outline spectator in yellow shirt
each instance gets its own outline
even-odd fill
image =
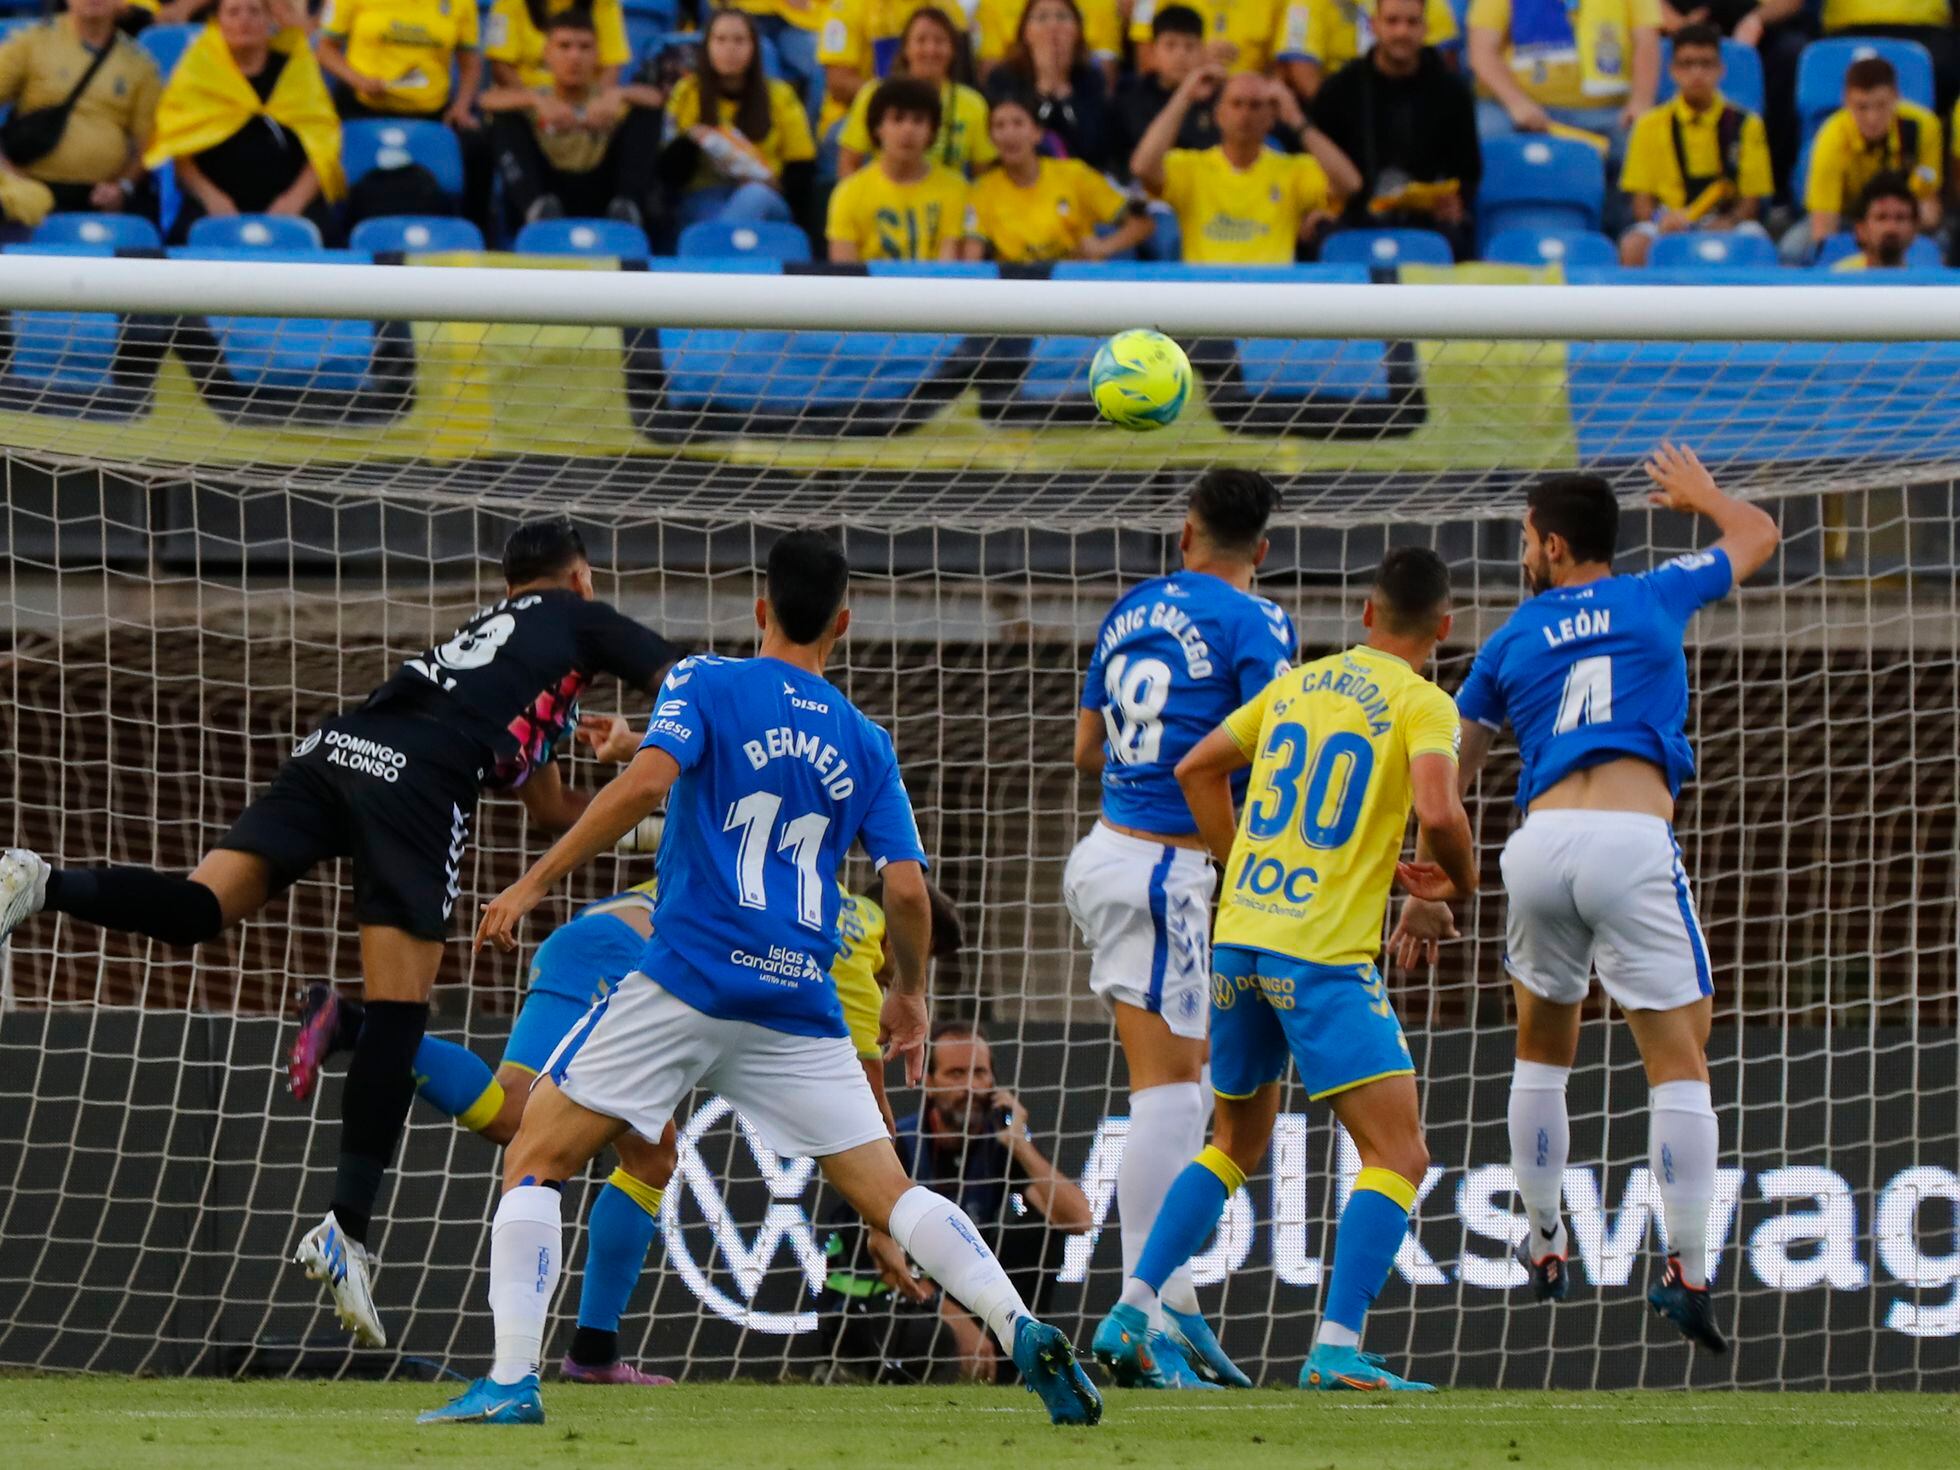
[[[1880,37],[1916,42],[1928,51],[1934,67],[1936,109],[1943,113],[1953,107],[1960,89],[1960,35],[1956,35],[1951,0],[1822,0],[1821,26],[1826,37]]]
[[[1629,196],[1636,223],[1619,240],[1622,264],[1644,266],[1659,234],[1693,231],[1748,233],[1768,238],[1758,216],[1774,191],[1767,137],[1761,117],[1728,103],[1719,90],[1724,73],[1720,33],[1709,25],[1684,25],[1675,35],[1671,71],[1678,94],[1641,117],[1630,136],[1620,187]]]
[[[1609,167],[1624,150],[1626,135],[1638,117],[1654,106],[1659,78],[1661,0],[1473,0],[1468,15],[1468,56],[1479,90],[1478,124],[1484,139],[1516,132],[1544,133],[1558,125],[1596,134],[1609,141]]]
[[[1373,48],[1376,0],[1293,0],[1286,4],[1274,50],[1281,77],[1302,97],[1312,101],[1324,79]],[[1439,48],[1457,40],[1461,34],[1449,0],[1425,0],[1423,45]]]
[[[1005,263],[1028,264],[1064,260],[1102,261],[1149,238],[1153,228],[1146,212],[1136,207],[1102,175],[1079,160],[1044,159],[1037,150],[1042,134],[1031,99],[1009,95],[997,98],[990,113],[990,132],[1000,160],[973,185],[971,197],[978,233],[991,248],[995,259]],[[1099,227],[1115,226],[1108,235],[1098,235]]]
[[[807,212],[816,150],[801,97],[789,83],[768,78],[763,72],[758,30],[751,15],[741,10],[724,10],[710,19],[695,72],[677,82],[666,104],[666,171],[683,183],[678,206],[681,226],[713,218],[735,223],[790,222]]]
[[[922,8],[937,8],[964,32],[966,17],[960,0],[829,0],[818,42],[818,61],[823,66],[827,96],[818,131],[826,136],[864,87],[888,75],[898,53],[900,40],[912,15]]]
[[[1045,136],[1042,150],[1052,156],[1079,158],[1100,169],[1109,168],[1110,106],[1104,71],[1090,60],[1081,11],[1074,0],[1029,0],[1006,60],[990,74],[989,97],[1018,92],[1031,98]]]
[[[894,78],[880,84],[869,105],[868,123],[878,149],[873,163],[840,183],[831,195],[827,227],[829,260],[840,263],[886,260],[915,261],[980,259],[981,242],[973,237],[968,183],[957,172],[931,161],[927,153],[940,125],[938,93],[931,85],[911,78]]]
[[[621,68],[632,59],[621,0],[494,0],[486,25],[483,52],[490,62],[493,81],[498,88],[540,89],[552,85],[552,75],[545,58],[546,34],[552,18],[577,8],[588,13],[597,43],[598,70],[594,84],[603,91],[613,88],[619,81]]]
[[[1905,175],[1890,172],[1877,175],[1864,188],[1858,200],[1854,233],[1860,251],[1833,263],[1832,271],[1843,272],[1879,268],[1902,268],[1917,233],[1917,199]]]
[[[1271,65],[1286,22],[1284,0],[1135,0],[1131,10],[1130,38],[1140,51],[1151,42],[1156,11],[1167,3],[1185,4],[1199,11],[1205,20],[1207,44],[1212,59],[1234,72],[1265,73]]]
[[[930,153],[934,161],[968,175],[987,167],[995,156],[987,135],[987,101],[968,83],[969,70],[965,64],[964,39],[942,12],[928,7],[915,12],[906,24],[891,74],[923,81],[939,89],[942,121]],[[838,177],[854,174],[875,149],[866,117],[878,84],[869,82],[857,95],[838,137]]]
[[[1006,59],[1016,38],[1029,0],[971,0],[971,19],[975,38],[976,68],[983,81]],[[1113,89],[1117,83],[1123,50],[1123,19],[1116,0],[1078,0],[1090,58],[1104,71],[1106,84]]]
[[[1216,65],[1193,72],[1153,122],[1131,158],[1132,174],[1144,187],[1170,205],[1180,222],[1183,259],[1188,263],[1237,264],[1290,264],[1296,257],[1297,246],[1314,238],[1339,210],[1338,199],[1359,190],[1362,181],[1352,162],[1304,117],[1292,92],[1280,82],[1247,73],[1227,75]],[[1216,93],[1220,145],[1202,152],[1172,148],[1188,109]],[[1302,148],[1300,155],[1280,154],[1265,143],[1277,125],[1294,135]]]
[[[1936,115],[1899,97],[1895,70],[1885,58],[1874,56],[1855,60],[1844,75],[1844,106],[1826,120],[1814,137],[1804,195],[1808,235],[1798,239],[1802,225],[1785,237],[1782,248],[1786,259],[1797,259],[1841,228],[1870,181],[1880,173],[1903,173],[1918,202],[1919,229],[1929,233],[1938,229],[1941,218],[1941,129]]]
[[[826,17],[823,0],[733,0],[734,7],[749,15],[759,36],[774,45],[785,76],[803,104],[813,113],[823,104],[823,69],[818,60],[818,38]]]
[[[339,108],[343,117],[408,117],[438,120],[460,130],[476,129],[475,100],[481,85],[482,62],[477,11],[473,0],[328,0],[315,50],[322,70],[349,89]],[[452,65],[457,79],[452,96]]]

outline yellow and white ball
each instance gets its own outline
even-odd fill
[[[1090,391],[1100,415],[1109,422],[1134,431],[1154,430],[1171,424],[1180,414],[1190,394],[1192,375],[1189,359],[1176,342],[1164,334],[1148,329],[1131,329],[1115,335],[1098,348],[1090,370]]]

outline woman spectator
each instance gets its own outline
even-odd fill
[[[930,153],[933,162],[971,176],[992,162],[995,153],[988,137],[987,100],[970,84],[971,74],[965,39],[942,10],[927,7],[913,14],[902,31],[891,75],[927,82],[940,90],[942,123]],[[859,89],[838,138],[838,176],[849,177],[876,151],[867,119],[870,101],[878,84],[874,79]]]
[[[199,217],[260,213],[301,216],[311,219],[324,235],[332,223],[328,206],[344,193],[338,117],[303,30],[276,27],[269,0],[220,0],[215,19],[188,47],[165,87],[158,108],[156,134],[144,162],[153,169],[173,160],[184,199],[170,238],[180,244]]]
[[[349,89],[340,109],[344,118],[411,118],[440,121],[463,132],[476,130],[475,101],[481,85],[482,63],[476,5],[455,0],[328,0],[316,48],[320,67]]]
[[[598,41],[599,73],[596,84],[605,92],[616,87],[622,67],[631,60],[631,47],[626,31],[621,0],[494,0],[486,25],[484,54],[490,63],[494,84],[500,88],[542,88],[552,85],[552,76],[544,60],[546,31],[551,17],[576,8],[588,12]],[[453,0],[453,3],[474,3],[474,0]]]
[[[790,221],[807,213],[816,150],[804,107],[794,87],[763,75],[758,29],[749,13],[730,9],[717,12],[710,20],[695,71],[677,82],[666,106],[667,174],[681,189],[678,210],[682,227],[712,218],[737,223]]]
[[[1033,97],[1036,119],[1044,131],[1043,152],[1056,157],[1080,159],[1097,169],[1108,169],[1107,91],[1103,73],[1090,59],[1080,10],[1074,0],[1029,0],[1007,60],[988,77],[989,96],[997,97],[1019,91]]]
[[[1043,134],[1031,98],[1010,94],[997,98],[990,114],[990,134],[999,156],[998,163],[974,184],[970,196],[979,236],[988,242],[995,259],[1004,263],[1030,264],[1062,260],[1104,261],[1152,236],[1153,223],[1101,174],[1079,159],[1044,159],[1037,150]],[[1105,236],[1096,232],[1107,225],[1115,227]]]

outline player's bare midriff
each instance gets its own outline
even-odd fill
[[[1112,822],[1105,818],[1099,818],[1099,824],[1118,834],[1145,842],[1203,851],[1204,844],[1201,837],[1195,833],[1174,835],[1157,833]]]
[[[1529,812],[1569,809],[1627,812],[1650,815],[1671,822],[1675,806],[1664,773],[1650,762],[1634,757],[1622,757],[1571,773],[1544,791],[1530,805]]]

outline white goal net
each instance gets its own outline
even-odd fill
[[[990,267],[834,275],[0,260],[2,839],[66,861],[190,867],[306,732],[492,599],[503,536],[526,514],[569,509],[592,546],[604,596],[682,645],[741,654],[768,539],[793,524],[837,530],[855,563],[854,622],[832,677],[894,736],[938,879],[963,914],[967,947],[934,970],[934,1015],[977,1018],[1043,1149],[1083,1186],[1098,1230],[1066,1238],[1009,1204],[1009,1225],[1045,1309],[1079,1340],[1119,1287],[1114,1180],[1126,1133],[1124,1070],[1061,900],[1061,865],[1097,807],[1069,760],[1082,672],[1097,623],[1122,588],[1173,565],[1184,490],[1211,463],[1262,468],[1287,496],[1259,588],[1291,611],[1312,654],[1354,638],[1364,579],[1390,543],[1432,544],[1452,566],[1461,612],[1436,674],[1453,691],[1478,644],[1516,603],[1521,486],[1548,469],[1594,468],[1626,490],[1622,569],[1689,550],[1698,529],[1641,501],[1638,457],[1668,437],[1696,446],[1726,484],[1766,500],[1784,530],[1776,561],[1690,631],[1691,734],[1702,768],[1676,819],[1715,965],[1714,1091],[1721,1123],[1717,1286],[1733,1352],[1700,1362],[1642,1304],[1658,1239],[1641,1070],[1625,1029],[1590,1009],[1572,1097],[1575,1294],[1558,1309],[1523,1306],[1504,1116],[1511,1057],[1496,854],[1513,821],[1508,741],[1474,802],[1487,886],[1435,973],[1390,978],[1419,1068],[1433,1168],[1368,1341],[1453,1386],[1960,1387],[1960,677],[1955,478],[1960,472],[1960,292],[1937,288],[1674,289],[1486,284],[1369,284],[1367,271],[1324,267],[1214,284],[1147,268],[1002,284]],[[224,940],[192,952],[41,919],[13,938],[0,980],[0,1367],[248,1374],[474,1371],[490,1341],[482,1274],[497,1163],[493,1149],[421,1105],[377,1219],[389,1353],[351,1354],[313,1287],[285,1262],[331,1186],[339,1077],[301,1106],[281,1075],[299,991],[358,978],[347,875],[327,868]],[[621,1337],[628,1357],[691,1378],[954,1370],[952,1341],[927,1331],[865,1347],[883,1304],[836,1290],[835,1201],[705,1094],[683,1114],[683,1163]],[[1289,1382],[1310,1342],[1354,1151],[1296,1088],[1272,1149],[1196,1265],[1207,1314],[1254,1377]],[[1190,348],[1201,391],[1176,428],[1137,436],[1093,423],[1084,386],[1089,334],[1162,325]],[[522,991],[525,960],[469,953],[459,919],[431,1026],[495,1063]],[[499,891],[543,845],[514,804],[485,801],[460,909]],[[529,944],[581,902],[651,876],[648,858],[620,854],[533,916]],[[586,703],[644,719],[647,701],[604,686]],[[575,1294],[565,1295],[547,1349],[563,1351]]]

